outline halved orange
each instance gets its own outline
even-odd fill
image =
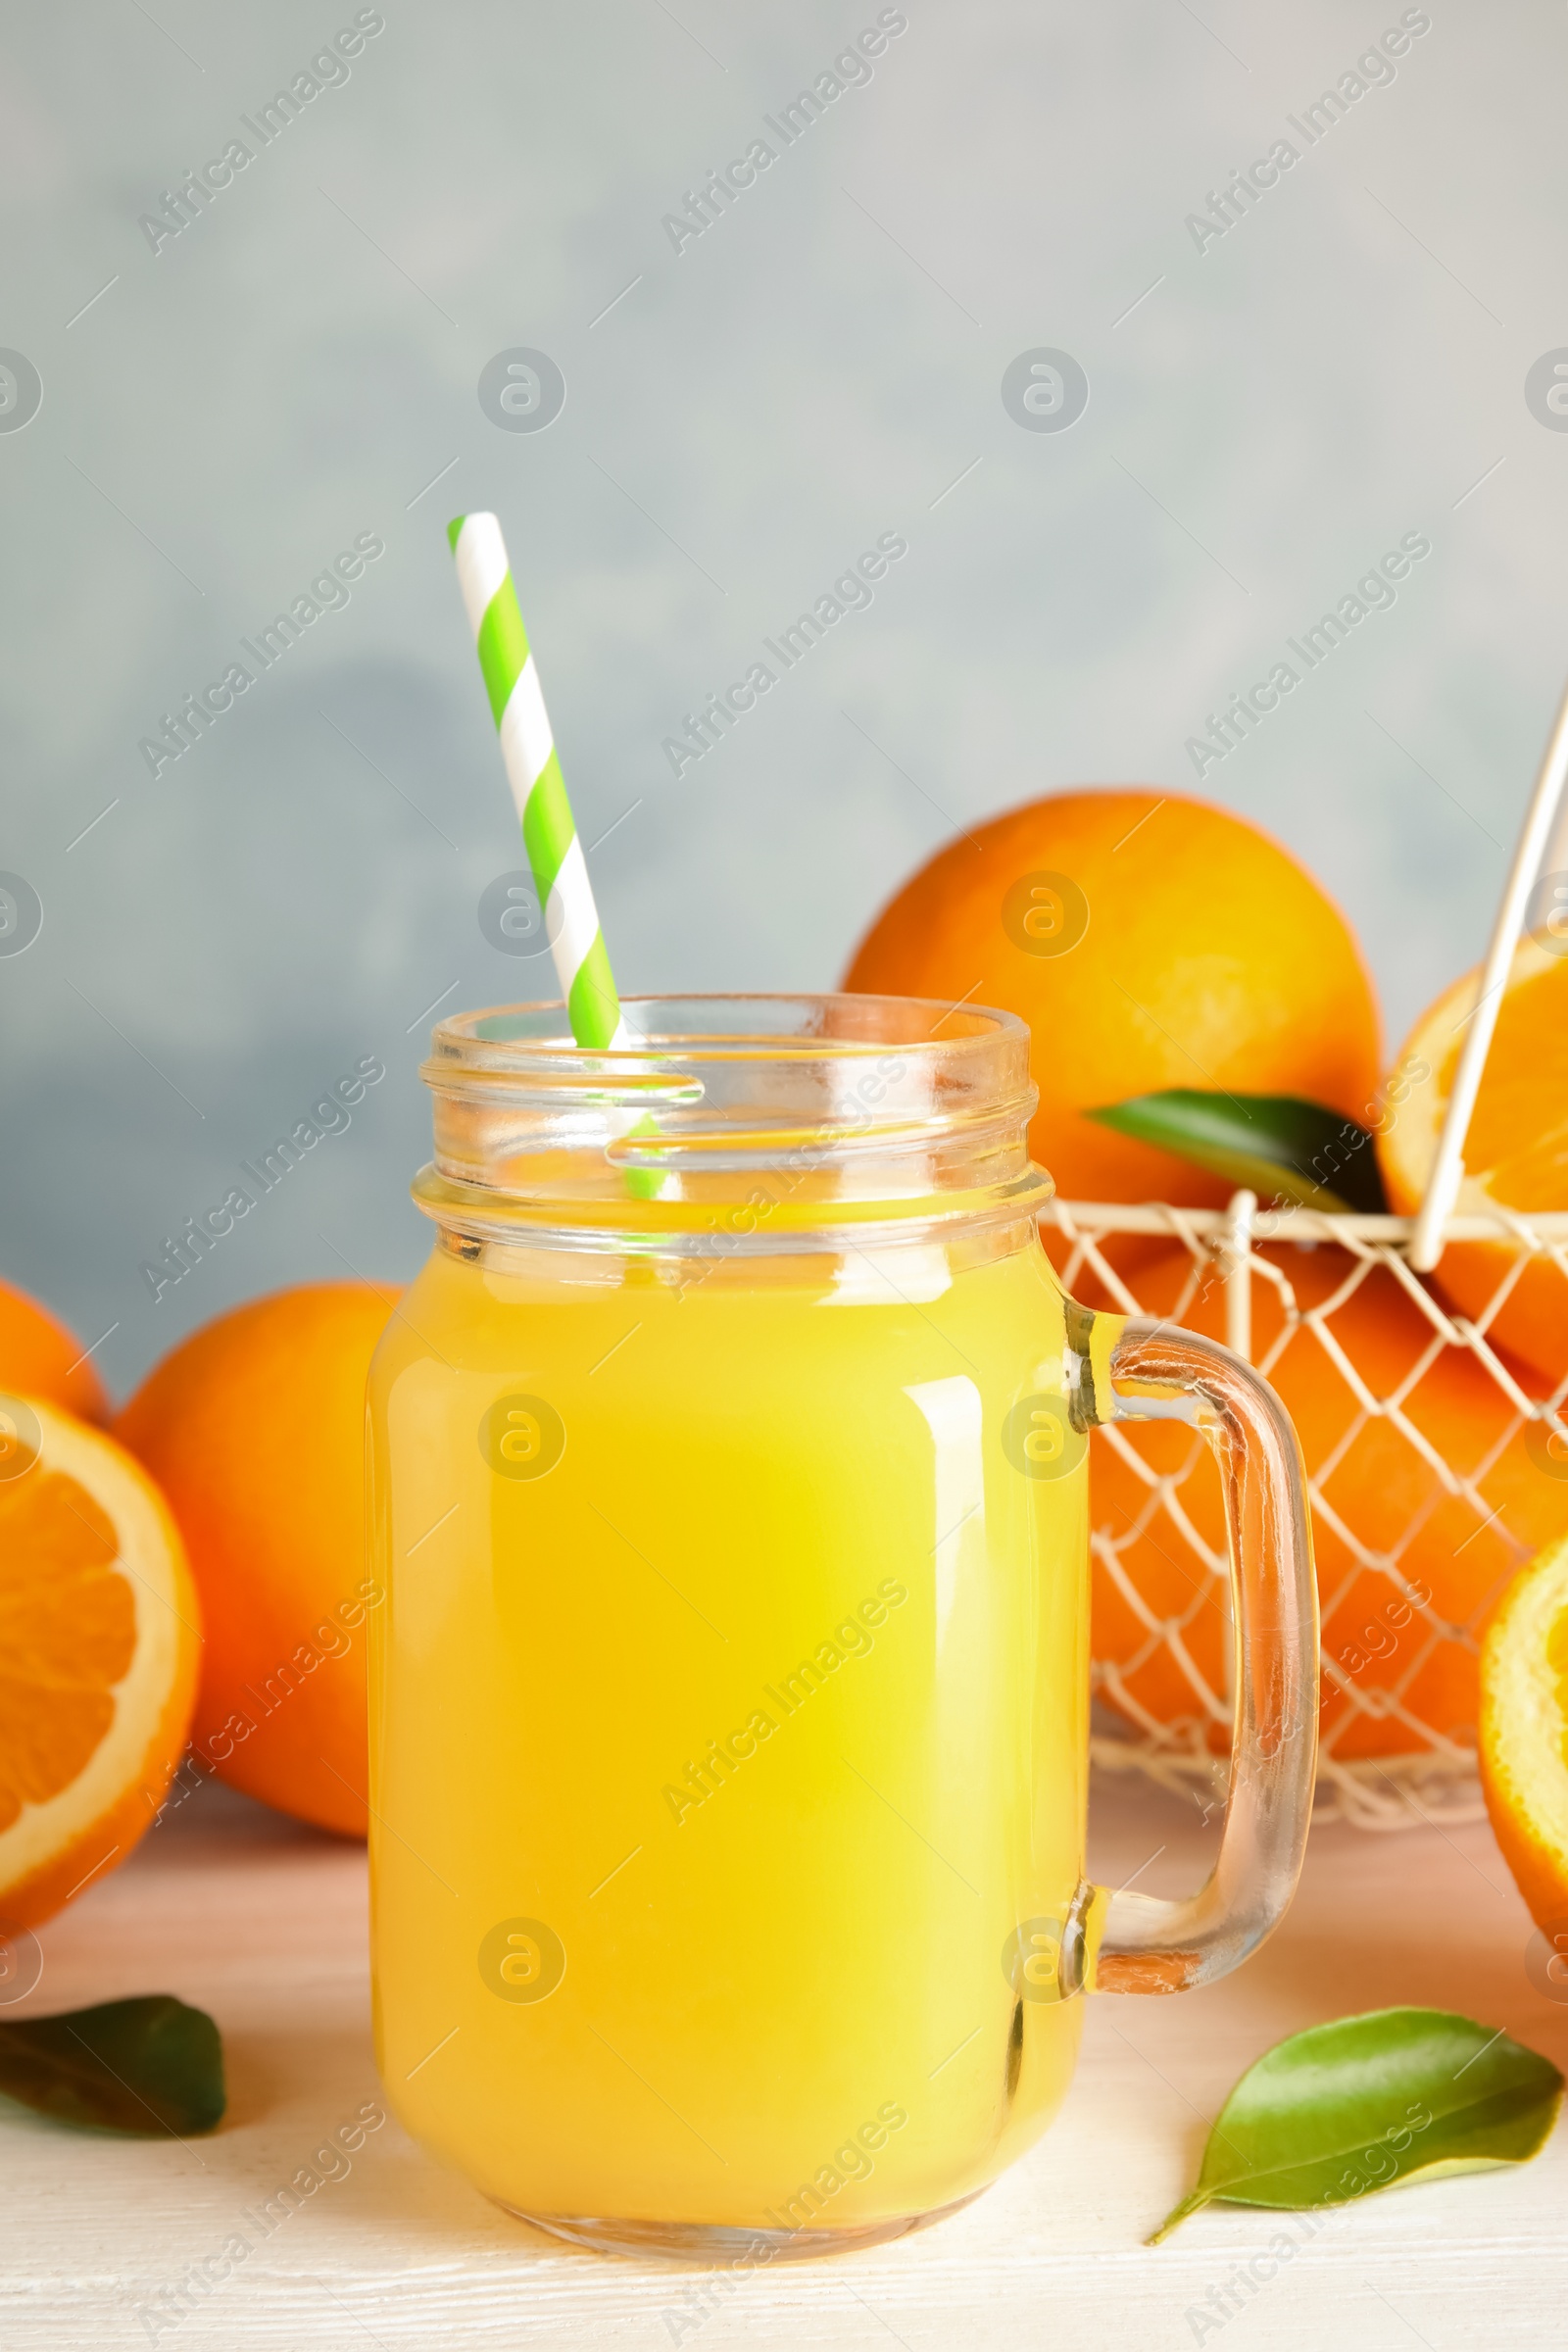
[[[1568,957],[1535,937],[1523,939],[1513,960],[1464,1151],[1465,1173],[1455,1206],[1458,1213],[1483,1213],[1498,1203],[1522,1212],[1568,1210]],[[1391,1085],[1387,1126],[1376,1147],[1391,1205],[1399,1214],[1414,1214],[1426,1190],[1481,974],[1473,970],[1446,990],[1416,1022]],[[1498,1241],[1452,1243],[1445,1251],[1433,1279],[1453,1306],[1475,1322],[1502,1282],[1517,1267],[1516,1281],[1488,1327],[1489,1335],[1556,1383],[1568,1370],[1568,1278],[1549,1256],[1532,1255],[1520,1266],[1521,1246],[1500,1237]],[[1393,1091],[1411,1069],[1425,1069],[1400,1102]]]
[[[1510,1584],[1488,1630],[1481,1656],[1481,1750],[1483,1782],[1494,1830],[1536,1923],[1560,1929],[1568,1923],[1568,1538],[1543,1550]]]
[[[0,1396],[0,1931],[39,1924],[126,1856],[152,1822],[182,1750],[194,1696],[201,1644],[198,1605],[177,1528],[154,1481],[119,1444],[45,1400]]]

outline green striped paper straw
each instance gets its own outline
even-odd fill
[[[519,609],[498,517],[489,512],[455,517],[448,532],[531,869],[573,1039],[581,1048],[615,1049],[632,1043],[622,1013],[534,662]]]

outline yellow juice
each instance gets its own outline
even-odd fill
[[[1021,1406],[1063,1391],[1064,1300],[1029,1225],[997,1244],[681,1264],[670,1257],[438,1248],[383,1339],[370,1383],[372,1536],[386,1604],[372,1612],[373,1958],[379,2065],[405,2126],[505,2205],[530,2216],[851,2232],[946,2206],[983,2186],[1039,2134],[1069,2082],[1082,2004],[1054,1997],[1050,1936],[1081,1890],[1088,1737],[1087,1467],[1074,1456],[1031,1476],[1015,1443]]]

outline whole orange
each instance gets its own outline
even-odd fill
[[[149,1375],[116,1422],[115,1434],[157,1477],[182,1534],[201,1600],[206,1644],[191,1735],[198,1751],[231,1786],[331,1831],[363,1837],[367,1823],[366,1611],[379,1596],[365,1568],[364,1392],[370,1357],[398,1292],[359,1282],[304,1286],[265,1297],[221,1315],[179,1345]]]
[[[1033,1034],[1032,1072],[1041,1100],[1030,1132],[1031,1149],[1066,1198],[1221,1204],[1230,1189],[1222,1178],[1085,1119],[1084,1110],[1173,1087],[1304,1097],[1364,1121],[1379,1082],[1379,1020],[1369,978],[1346,920],[1302,867],[1261,830],[1206,803],[1143,787],[1082,789],[1041,798],[977,827],[932,858],[885,906],[852,958],[844,988],[1004,1007],[1028,1021]]]
[[[74,1334],[53,1313],[21,1288],[0,1280],[0,1389],[55,1402],[80,1419],[100,1425],[109,1419],[109,1401],[96,1368]]]
[[[1433,1351],[1434,1324],[1389,1269],[1377,1265],[1356,1282],[1357,1261],[1342,1249],[1268,1245],[1252,1284],[1253,1353],[1295,1421],[1308,1473],[1325,1661],[1322,1725],[1326,1745],[1342,1759],[1425,1751],[1439,1738],[1475,1741],[1478,1635],[1496,1596],[1524,1559],[1568,1529],[1568,1459],[1539,1424],[1524,1423],[1493,1378],[1464,1350]],[[1091,1462],[1091,1514],[1096,1533],[1093,1643],[1102,1696],[1137,1721],[1201,1717],[1201,1696],[1183,1660],[1218,1694],[1229,1634],[1223,1612],[1225,1539],[1219,1481],[1207,1458],[1177,1485],[1164,1486],[1207,1447],[1177,1424],[1128,1422],[1096,1437]],[[1127,1278],[1144,1309],[1222,1339],[1224,1288],[1178,1244]],[[1527,1394],[1542,1394],[1544,1385],[1517,1363],[1508,1368]],[[1284,1282],[1298,1312],[1321,1318],[1289,1331]],[[1097,1304],[1093,1284],[1078,1284],[1085,1303]]]

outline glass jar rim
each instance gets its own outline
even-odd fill
[[[432,1049],[448,1057],[498,1067],[548,1058],[551,1063],[673,1058],[684,1060],[789,1059],[880,1054],[892,1048],[936,1058],[977,1059],[1004,1041],[1022,1041],[1027,1052],[1028,1026],[1013,1012],[968,1003],[870,992],[691,992],[620,998],[624,1039],[602,1049],[581,1048],[571,1035],[565,1004],[560,999],[531,1001],[453,1014],[437,1023],[431,1034]],[[727,1016],[730,1025],[699,1025],[704,1017]],[[652,1026],[653,1017],[662,1009],[669,1025]],[[787,1026],[785,1014],[797,1011],[800,1025]]]
[[[1029,1164],[1025,1132],[1038,1097],[1030,1076],[1030,1030],[1014,1013],[968,1004],[886,995],[754,994],[644,996],[621,1001],[627,1041],[590,1051],[573,1043],[560,1000],[455,1014],[436,1026],[421,1073],[434,1098],[435,1158],[414,1186],[417,1204],[443,1224],[481,1234],[525,1225],[537,1231],[662,1236],[673,1246],[705,1247],[715,1235],[734,1238],[766,1207],[757,1250],[818,1247],[826,1231],[954,1226],[1018,1216],[1050,1196],[1050,1178]]]

